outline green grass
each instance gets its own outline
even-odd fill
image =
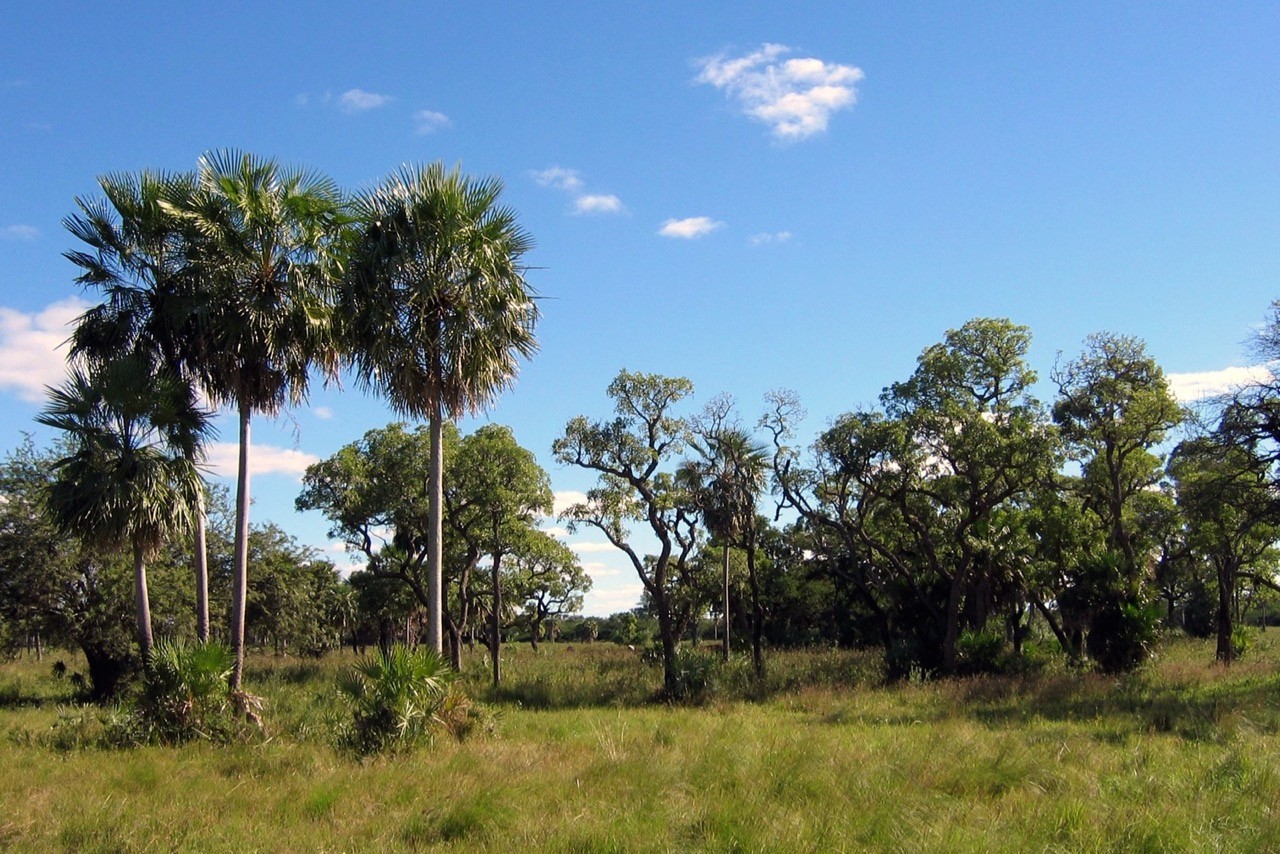
[[[358,761],[333,749],[333,734],[343,714],[331,683],[348,656],[321,661],[253,659],[246,687],[266,698],[267,737],[244,745],[116,750],[53,747],[48,736],[60,716],[74,715],[70,685],[53,679],[48,666],[24,659],[0,666],[0,768],[0,844],[18,850],[508,850],[595,851],[776,850],[1142,851],[1275,850],[1280,829],[1280,632],[1257,635],[1249,658],[1226,671],[1211,664],[1212,645],[1182,640],[1166,646],[1151,668],[1116,679],[1053,669],[1039,675],[882,686],[873,655],[829,650],[774,654],[763,688],[731,671],[718,698],[697,709],[652,703],[660,678],[628,649],[601,644],[507,650],[508,685],[491,692],[479,654],[463,674],[470,691],[495,709],[496,731],[459,742],[444,737],[417,753]]]

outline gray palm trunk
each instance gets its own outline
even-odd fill
[[[247,566],[249,515],[249,476],[248,472],[251,410],[247,403],[241,403],[239,410],[239,448],[236,505],[236,526],[234,542],[234,558],[231,627],[231,640],[235,655],[235,663],[230,682],[231,691],[239,690],[243,675],[245,655],[245,623],[247,599]]]
[[[203,494],[200,494],[196,509],[194,539],[196,590],[196,628],[198,640],[202,643],[209,641],[209,628],[207,545],[205,507]]]
[[[148,587],[145,564],[145,551],[143,547],[135,544],[134,553],[135,585],[135,593],[139,640],[142,658],[144,664],[150,661],[151,653],[154,644],[150,611]]]
[[[723,569],[723,576],[724,628],[722,649],[723,661],[728,662],[731,656],[730,625],[730,560],[729,547],[727,541],[724,546]]]
[[[492,560],[493,608],[492,621],[492,661],[493,683],[496,686],[500,684],[501,674],[500,654],[501,640],[500,628],[501,599],[500,570],[501,551],[494,553]]]
[[[428,517],[430,543],[427,562],[428,630],[428,644],[438,655],[443,653],[442,555],[443,455],[443,415],[440,401],[435,401],[430,421],[430,452],[429,471],[430,487]]]

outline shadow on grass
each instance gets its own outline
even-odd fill
[[[1095,724],[1105,740],[1122,741],[1137,733],[1164,733],[1189,741],[1226,741],[1243,729],[1272,735],[1280,731],[1280,676],[1233,677],[1229,671],[1207,672],[1203,680],[1171,680],[1149,671],[1121,677],[1108,677],[1092,674],[1063,674],[1011,677],[975,677],[943,680],[921,687],[915,696],[905,689],[897,698],[896,707],[886,713],[862,712],[827,716],[832,724],[853,720],[869,724],[900,726],[964,719],[995,729],[1019,727],[1033,720]]]

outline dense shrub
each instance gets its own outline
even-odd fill
[[[723,662],[719,654],[690,647],[682,647],[677,651],[674,683],[666,693],[669,700],[695,703],[706,702],[714,694],[719,683],[723,668]]]
[[[1009,659],[1006,653],[1007,644],[1003,632],[989,628],[981,630],[966,630],[960,634],[956,646],[961,672],[971,674],[985,674],[1001,672],[1008,666]]]
[[[1145,661],[1156,638],[1159,621],[1156,612],[1152,609],[1133,602],[1107,602],[1098,609],[1090,623],[1087,645],[1089,655],[1103,672],[1120,673],[1134,670]]]
[[[351,709],[352,722],[339,736],[340,745],[362,755],[394,750],[410,749],[430,739],[436,730],[442,729],[457,737],[465,737],[485,716],[454,684],[456,676],[442,658],[429,649],[410,650],[400,645],[370,655],[339,674],[336,687]]]

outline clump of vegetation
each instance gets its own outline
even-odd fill
[[[180,641],[161,641],[155,647],[144,676],[141,694],[136,705],[136,712],[150,740],[173,744],[200,739],[221,742],[233,740],[241,731],[238,715],[260,725],[257,711],[262,703],[244,692],[230,692],[229,682],[236,659],[229,647],[215,641],[187,644]]]
[[[339,733],[339,744],[361,756],[393,750],[408,750],[430,740],[440,729],[458,738],[463,738],[484,720],[484,714],[455,684],[456,674],[439,655],[426,648],[413,650],[397,645],[364,658],[338,675],[337,688],[352,712],[352,722]]]
[[[663,697],[673,701],[691,703],[702,703],[708,701],[717,691],[725,668],[721,658],[714,653],[700,649],[682,646],[676,653],[674,680],[665,687]]]

